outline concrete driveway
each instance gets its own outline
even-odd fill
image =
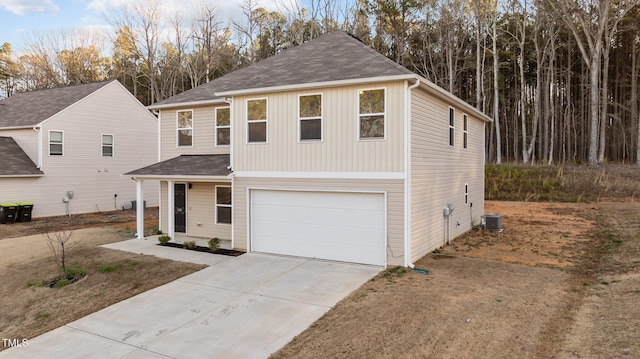
[[[381,268],[361,265],[250,253],[237,257],[227,257],[205,269],[121,302],[30,340],[27,347],[16,347],[0,352],[1,358],[265,358],[283,346],[325,313],[340,300],[379,272]]]

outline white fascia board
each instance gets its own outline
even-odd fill
[[[168,104],[156,105],[150,105],[146,107],[149,110],[155,110],[172,108],[191,107],[210,105],[226,104],[225,100],[221,98],[219,99],[215,99],[198,101],[182,102]]]
[[[45,175],[43,174],[26,174],[24,175],[0,175],[0,178],[29,178],[42,177]]]
[[[216,92],[215,95],[220,97],[244,95],[264,93],[280,92],[313,88],[318,88],[335,87],[352,85],[373,83],[405,80],[410,79],[415,79],[417,75],[411,74],[405,75],[383,76],[377,77],[363,78],[344,80],[321,82],[288,85],[258,88],[237,90],[231,91]]]
[[[176,182],[187,182],[191,181],[196,182],[218,182],[222,181],[226,182],[231,181],[231,176],[173,176],[165,175],[167,176],[159,175],[122,175],[125,176],[130,176],[134,180],[170,180]]]
[[[405,179],[407,173],[403,172],[295,172],[273,171],[240,171],[234,172],[234,176],[238,178],[289,178],[312,179]]]
[[[467,112],[472,113],[478,117],[482,120],[486,122],[493,122],[493,119],[477,109],[458,97],[436,85],[430,81],[424,78],[417,76],[415,77],[420,79],[420,87],[426,90],[430,93],[434,95],[438,96],[446,100],[453,101],[457,105],[463,108]]]
[[[2,136],[2,131],[16,130],[20,130],[33,129],[37,127],[41,127],[42,123],[42,122],[36,124],[28,126],[16,126],[4,127],[0,127],[0,136]]]

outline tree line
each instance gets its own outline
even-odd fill
[[[146,105],[162,100],[336,29],[348,31],[375,50],[465,100],[494,119],[487,127],[486,156],[488,162],[557,163],[585,163],[595,165],[607,162],[640,163],[640,115],[638,109],[638,81],[640,66],[640,0],[345,0],[306,0],[302,3],[277,1],[277,10],[270,11],[251,0],[244,0],[234,21],[224,23],[214,5],[205,3],[189,12],[163,13],[158,0],[140,0],[113,11],[108,20],[115,33],[106,42],[81,30],[56,33],[34,34],[18,57],[7,42],[0,47],[0,96],[10,96],[16,92],[63,86],[116,78]]]

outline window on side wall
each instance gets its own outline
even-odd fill
[[[193,113],[192,109],[187,111],[177,111],[177,137],[178,147],[186,147],[193,146]]]
[[[455,146],[455,112],[454,108],[449,107],[449,144],[451,147]]]
[[[312,95],[301,95],[299,98],[299,139],[301,142],[312,141],[322,141],[322,94],[314,94]]]
[[[464,186],[464,204],[467,205],[469,204],[469,186],[470,185],[466,184]]]
[[[216,194],[216,224],[231,224],[232,220],[232,195],[230,186],[215,186]]]
[[[255,99],[247,101],[247,143],[267,143],[267,99]]]
[[[216,146],[226,146],[230,145],[230,110],[229,106],[224,108],[216,108]]]
[[[102,157],[113,157],[114,153],[114,136],[110,134],[102,134]]]
[[[49,131],[49,156],[62,156],[63,154],[64,140],[64,135],[62,131]]]
[[[465,113],[463,116],[463,148],[467,149],[468,145],[468,117]]]
[[[385,137],[385,89],[371,89],[369,90],[360,90],[359,93],[358,103],[359,111],[358,125],[359,129],[359,140],[384,139]]]

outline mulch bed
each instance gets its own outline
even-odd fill
[[[241,255],[245,253],[245,252],[234,250],[218,248],[218,249],[212,251],[210,248],[201,246],[196,246],[192,248],[188,248],[179,243],[172,243],[171,242],[163,244],[160,243],[157,245],[190,250],[206,253],[224,255],[236,257]]]

